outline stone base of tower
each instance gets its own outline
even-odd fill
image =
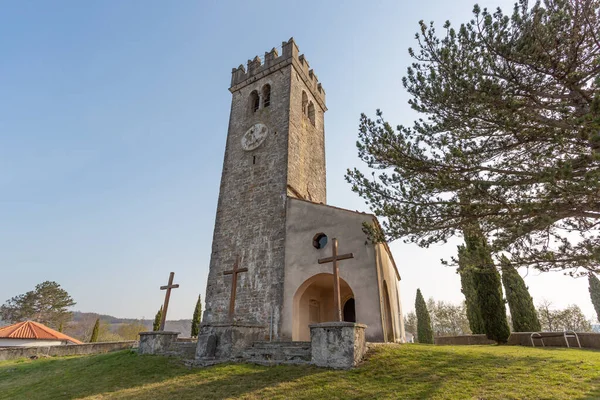
[[[255,342],[264,340],[266,335],[268,335],[268,327],[260,325],[243,324],[235,323],[212,324],[202,325],[198,337],[198,341],[196,353],[196,361],[199,363],[211,363],[227,361],[242,357],[243,351],[249,347]]]

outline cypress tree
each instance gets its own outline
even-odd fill
[[[95,323],[93,329],[92,334],[90,339],[90,343],[93,343],[98,341],[99,330],[99,326],[100,322],[99,318],[98,318]]]
[[[523,279],[518,272],[510,263],[506,257],[502,257],[501,263],[502,273],[502,281],[510,311],[514,332],[537,332],[541,330],[541,326],[537,314],[534,304]]]
[[[420,343],[425,343],[434,344],[433,333],[430,316],[424,299],[420,290],[421,289],[417,289],[415,304],[416,313],[417,319],[417,341]]]
[[[510,328],[507,321],[505,304],[502,291],[500,274],[495,266],[485,237],[481,232],[478,226],[469,229],[464,232],[466,247],[467,262],[473,270],[473,274],[477,296],[477,301],[483,322],[486,335],[490,340],[494,340],[501,344],[506,343],[510,334]]]
[[[194,311],[192,320],[191,333],[191,337],[197,337],[199,332],[199,327],[201,320],[202,307],[200,294],[198,298]]]
[[[58,332],[62,333],[64,328],[63,326],[63,322],[61,320],[58,330]]]
[[[600,321],[600,281],[591,271],[588,275],[589,285],[589,291],[591,299],[597,315],[598,320]]]
[[[466,248],[463,246],[458,246],[458,262],[459,266],[458,270],[461,280],[461,291],[465,297],[466,311],[470,329],[473,334],[484,334],[485,332],[484,326],[479,307],[475,286],[473,270],[467,263]]]
[[[162,317],[162,313],[163,309],[162,304],[161,306],[155,317],[153,324],[153,331],[159,331],[160,329],[160,325]]]

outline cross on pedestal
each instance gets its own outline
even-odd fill
[[[167,312],[171,291],[171,289],[179,288],[179,284],[173,284],[174,276],[174,272],[171,272],[169,278],[168,285],[160,287],[161,290],[166,290],[165,298],[163,308],[160,324],[160,331],[164,331],[164,327],[165,325]]]
[[[240,258],[238,255],[237,257],[232,270],[227,271],[223,272],[223,275],[232,275],[232,282],[230,302],[229,309],[229,319],[233,321],[233,317],[235,309],[235,302],[237,286],[237,275],[242,272],[246,272],[249,270],[246,268],[239,268],[239,264]]]
[[[339,268],[337,262],[343,260],[347,259],[354,258],[353,253],[349,253],[340,255],[337,254],[338,248],[338,242],[336,238],[332,238],[332,256],[330,257],[319,259],[318,262],[320,264],[329,263],[333,263],[334,291],[334,307],[336,315],[335,314],[336,321],[342,321],[341,299],[340,296]]]

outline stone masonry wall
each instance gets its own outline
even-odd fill
[[[313,95],[306,84],[307,77],[302,64],[294,62],[291,80],[290,117],[288,155],[288,183],[294,190],[288,189],[288,196],[297,197],[296,191],[306,200],[326,204],[326,172],[324,126],[324,114],[325,110]],[[302,111],[302,96],[304,92],[315,107],[315,126]],[[306,65],[306,61],[302,59]]]
[[[231,91],[233,96],[222,174],[207,287],[203,326],[230,322],[228,317],[232,277],[223,275],[224,271],[231,270],[237,257],[241,258],[240,268],[248,268],[248,272],[238,274],[238,280],[234,322],[243,324],[268,326],[273,312],[275,338],[279,330],[283,291],[286,196],[288,185],[293,185],[298,192],[314,201],[325,201],[325,166],[323,128],[324,92],[313,72],[306,70],[309,64],[299,55],[295,42],[291,40],[283,45],[283,54],[279,57],[274,50],[266,54],[264,65],[257,58],[248,62],[248,73],[242,66],[233,70]],[[245,132],[256,123],[265,124],[269,129],[269,135],[257,149],[250,151],[242,150],[241,139]],[[302,84],[316,106],[316,128],[301,113]],[[252,110],[250,96],[255,89],[261,95],[259,111]],[[264,107],[262,90],[267,83],[271,86],[270,107]]]
[[[203,323],[227,323],[232,279],[231,275],[224,276],[223,272],[232,269],[237,256],[241,257],[240,268],[248,268],[249,271],[238,275],[235,315],[235,321],[254,324],[267,324],[270,314],[270,304],[279,304],[283,273],[285,223],[285,197],[286,173],[287,111],[289,99],[289,70],[289,66],[233,93],[232,107],[221,182],[206,295],[206,306]],[[270,132],[261,146],[252,151],[244,151],[241,146],[242,135],[258,121],[268,126]],[[265,83],[271,84],[271,106],[254,112],[250,109],[249,96],[254,89],[259,91]]]
[[[34,356],[63,356],[84,355],[104,353],[112,351],[131,349],[137,345],[138,341],[124,341],[120,342],[104,342],[75,345],[52,346],[38,347],[18,347],[0,348],[0,361],[22,358],[28,358]]]

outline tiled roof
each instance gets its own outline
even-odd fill
[[[63,340],[71,342],[74,344],[84,344],[78,340],[52,329],[40,323],[32,321],[25,321],[0,328],[0,338],[7,339],[28,339],[51,340]]]

